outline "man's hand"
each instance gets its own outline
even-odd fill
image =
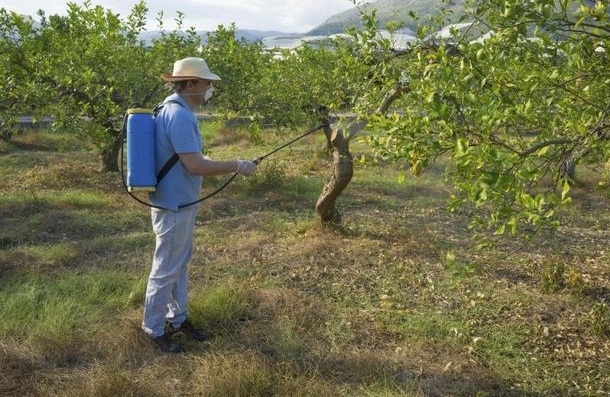
[[[247,160],[237,160],[237,168],[235,172],[242,175],[246,176],[250,176],[252,174],[256,171],[257,166],[254,162]]]

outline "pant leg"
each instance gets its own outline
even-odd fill
[[[142,327],[148,334],[154,337],[163,335],[168,308],[171,304],[172,317],[186,317],[187,313],[188,275],[188,264],[192,257],[192,247],[193,231],[197,209],[188,207],[179,211],[152,209],[151,216],[154,231],[156,235],[156,246],[151,270],[148,280]]]
[[[182,324],[188,316],[188,283],[189,277],[188,266],[192,260],[193,248],[193,233],[198,209],[197,205],[184,208],[178,212],[179,222],[185,233],[185,243],[182,249],[183,255],[179,255],[179,262],[183,264],[181,268],[176,282],[172,291],[171,297],[168,303],[168,311],[166,317],[176,327]]]

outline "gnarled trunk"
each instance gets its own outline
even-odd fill
[[[336,207],[336,200],[351,180],[353,173],[353,160],[349,148],[349,137],[344,136],[344,131],[340,129],[333,130],[329,127],[325,127],[325,134],[330,137],[330,141],[333,151],[333,171],[326,183],[320,195],[316,204],[316,212],[323,222],[339,224],[341,221],[341,217]]]
[[[122,134],[119,132],[116,139],[108,146],[103,149],[101,154],[102,160],[102,172],[119,172],[119,157],[121,145],[123,144]]]

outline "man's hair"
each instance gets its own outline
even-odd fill
[[[166,83],[167,88],[172,91],[176,93],[179,93],[183,91],[186,87],[189,81],[193,81],[196,82],[196,80],[180,80],[178,81],[171,81]]]

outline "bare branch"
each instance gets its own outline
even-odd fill
[[[375,112],[375,114],[380,115],[385,114],[394,101],[396,101],[403,93],[411,91],[410,90],[409,86],[402,83],[397,83],[387,92],[382,101],[380,105]]]

